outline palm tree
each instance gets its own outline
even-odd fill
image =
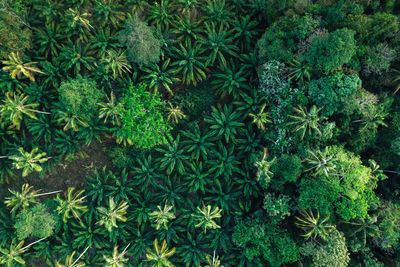
[[[86,205],[82,205],[84,202],[85,197],[80,197],[84,192],[84,190],[79,191],[73,195],[74,187],[69,187],[68,190],[67,195],[67,199],[65,200],[61,199],[59,194],[57,194],[56,201],[58,202],[59,206],[57,207],[57,211],[58,213],[63,215],[63,220],[66,224],[68,218],[70,217],[70,213],[72,213],[73,217],[80,220],[81,212],[84,213],[88,211],[88,209]]]
[[[264,112],[264,110],[266,106],[264,103],[261,109],[258,114],[249,113],[248,116],[252,117],[253,118],[252,123],[255,124],[260,129],[264,131],[265,129],[265,124],[267,123],[271,123],[271,120],[268,119],[269,114],[268,112]]]
[[[109,232],[111,232],[113,227],[118,228],[117,221],[121,221],[124,222],[128,219],[124,216],[127,212],[128,206],[128,202],[122,202],[118,205],[115,203],[113,198],[109,196],[109,206],[108,208],[102,207],[98,207],[97,209],[100,215],[100,219],[97,223],[100,225],[104,225]]]
[[[167,248],[167,244],[165,240],[162,241],[162,245],[160,247],[156,238],[154,241],[154,250],[148,249],[146,249],[147,253],[146,254],[147,261],[153,262],[152,263],[152,267],[174,267],[174,265],[167,259],[175,253],[176,249],[176,248],[169,249]]]
[[[121,21],[124,20],[125,16],[125,12],[121,11],[122,7],[118,0],[109,0],[105,1],[95,1],[95,5],[93,8],[94,18],[95,16],[96,20],[101,27],[105,27],[106,25],[111,24],[113,28],[117,29]]]
[[[329,215],[324,218],[320,218],[320,215],[318,211],[315,217],[313,213],[311,210],[307,211],[305,209],[301,209],[300,215],[301,213],[302,218],[295,216],[296,220],[295,225],[306,232],[305,234],[301,235],[307,239],[311,237],[312,236],[316,237],[320,237],[324,239],[328,236],[329,229],[333,228],[334,227],[326,223],[329,219]]]
[[[242,16],[233,22],[233,26],[234,38],[236,38],[240,40],[241,48],[244,49],[248,49],[253,44],[256,39],[258,35],[258,31],[257,27],[259,23],[258,22],[258,21],[253,19],[249,16]]]
[[[287,125],[296,125],[296,127],[293,131],[301,131],[301,138],[302,140],[307,132],[311,134],[313,129],[315,131],[319,134],[321,134],[320,127],[320,122],[319,124],[320,119],[318,114],[319,112],[322,108],[318,109],[315,105],[312,107],[309,112],[307,112],[307,108],[299,107],[298,108],[294,107],[293,106],[293,110],[298,114],[296,115],[290,115],[288,116],[294,120]]]
[[[174,76],[176,70],[169,67],[170,59],[169,59],[165,60],[161,67],[157,64],[152,64],[148,67],[143,68],[143,71],[148,74],[143,77],[143,81],[148,84],[149,88],[154,90],[154,93],[156,93],[162,88],[166,89],[170,94],[173,94],[172,89],[171,91],[170,85],[180,80]]]
[[[170,3],[169,0],[160,0],[160,2],[155,2],[151,7],[149,11],[149,15],[148,20],[152,23],[150,24],[155,24],[157,28],[159,28],[161,31],[168,30],[169,26],[172,22],[174,20],[175,16],[174,12],[175,12],[174,4]]]
[[[31,65],[36,64],[39,62],[35,62],[23,63],[23,62],[18,53],[11,52],[9,56],[8,55],[9,60],[2,60],[2,64],[5,65],[2,69],[7,72],[9,72],[11,76],[14,80],[17,77],[19,80],[23,74],[24,75],[28,77],[31,81],[35,81],[33,74],[35,72],[45,74],[39,70],[41,69],[36,68]]]
[[[47,237],[38,240],[29,244],[28,245],[23,247],[24,243],[24,240],[20,241],[16,246],[15,244],[15,240],[13,240],[8,249],[0,247],[0,253],[4,254],[0,257],[0,264],[4,264],[5,266],[10,267],[15,266],[15,265],[14,261],[20,264],[25,265],[25,261],[21,256],[21,254],[25,252],[29,247],[47,238]]]
[[[15,155],[9,156],[9,159],[14,160],[13,165],[16,169],[22,169],[22,176],[24,177],[26,176],[33,171],[41,172],[43,169],[39,163],[43,163],[47,161],[50,157],[44,157],[48,154],[44,152],[42,153],[37,153],[39,148],[35,148],[30,151],[32,152],[27,152],[21,147],[17,150],[21,153],[19,155]]]
[[[225,5],[225,0],[206,0],[206,1],[203,6],[203,11],[208,22],[215,23],[216,23],[222,26],[229,28],[231,22],[234,18],[232,10],[232,7],[226,4]]]
[[[237,66],[231,59],[229,66],[221,66],[218,68],[218,72],[212,75],[214,78],[211,82],[212,87],[217,91],[223,96],[230,94],[235,98],[239,97],[244,91],[249,89],[248,80],[246,76],[247,71],[244,66],[240,67],[240,70]]]
[[[150,213],[149,212],[149,217],[153,220],[156,226],[156,230],[159,230],[161,226],[164,226],[165,229],[168,229],[168,225],[167,225],[169,220],[172,220],[176,218],[173,212],[169,212],[174,208],[174,205],[168,206],[166,201],[164,206],[162,210],[161,208],[158,204],[157,208],[159,209]]]
[[[23,114],[33,119],[37,119],[34,113],[51,114],[49,113],[36,110],[35,108],[40,105],[35,103],[27,104],[29,97],[22,93],[18,95],[12,92],[6,92],[5,94],[6,98],[3,100],[3,104],[0,107],[0,118],[6,117],[12,123],[12,127],[16,127],[18,131],[20,128],[22,118],[23,120]]]
[[[217,219],[222,217],[221,212],[223,211],[217,207],[217,206],[213,208],[209,205],[205,206],[204,203],[202,208],[198,207],[197,208],[197,213],[193,215],[193,218],[199,222],[195,225],[196,228],[200,227],[203,228],[204,232],[205,233],[207,229],[216,229],[221,227],[213,220]]]
[[[57,57],[61,48],[61,44],[65,36],[61,32],[61,26],[53,22],[45,25],[44,29],[39,28],[36,33],[35,43],[39,50],[38,50],[40,54],[44,54],[46,58],[50,58],[48,56]]]
[[[308,152],[309,156],[306,158],[307,163],[309,163],[311,167],[305,171],[315,170],[314,171],[314,175],[318,176],[319,175],[323,175],[327,177],[336,169],[335,160],[334,156],[328,156],[327,153],[326,149],[323,151],[318,150],[314,151],[310,150]]]
[[[29,184],[23,184],[22,187],[21,192],[16,191],[9,189],[8,189],[13,196],[9,197],[6,198],[5,203],[8,207],[12,207],[11,212],[13,214],[15,214],[17,210],[21,208],[25,210],[29,207],[31,203],[37,203],[36,198],[40,196],[48,195],[61,192],[62,191],[56,191],[44,193],[40,193],[39,194],[40,190],[32,190],[34,186],[29,186]]]
[[[295,79],[296,81],[300,81],[301,85],[302,83],[303,85],[305,80],[310,80],[311,74],[311,68],[305,63],[296,59],[293,60],[293,61],[289,63],[290,67],[289,80]]]
[[[118,51],[112,50],[107,50],[106,55],[102,57],[103,58],[99,61],[105,66],[105,68],[108,73],[111,68],[111,70],[114,78],[115,80],[118,76],[122,76],[123,73],[130,72],[131,67],[129,63],[125,54],[125,51],[119,50]]]
[[[210,123],[211,134],[218,137],[223,136],[225,137],[225,140],[228,144],[231,140],[235,141],[237,135],[242,132],[244,124],[241,120],[242,120],[242,113],[237,111],[238,110],[233,110],[233,105],[224,105],[223,109],[219,106],[220,111],[213,106],[211,116],[206,117],[205,120],[208,123]]]
[[[276,158],[274,157],[271,161],[267,161],[268,154],[267,152],[267,148],[264,148],[263,155],[262,159],[260,161],[256,161],[254,164],[255,167],[257,167],[257,180],[262,183],[263,186],[266,186],[269,182],[270,181],[273,174],[270,170],[271,164],[275,162]]]
[[[67,256],[64,264],[60,264],[57,260],[55,263],[55,267],[84,267],[85,265],[85,263],[83,262],[78,263],[79,259],[84,255],[89,248],[90,247],[86,247],[86,248],[78,257],[74,262],[73,259],[73,258],[76,252],[74,251],[73,250],[72,254]]]
[[[81,42],[77,41],[74,45],[71,40],[63,47],[59,56],[56,61],[60,64],[60,66],[64,71],[68,71],[73,68],[75,76],[81,72],[82,67],[85,67],[88,71],[93,69],[92,63],[94,63],[95,59],[92,55],[92,51],[89,51],[89,45],[82,46]]]
[[[179,106],[174,107],[172,104],[173,103],[168,102],[169,107],[166,108],[167,114],[167,120],[175,124],[176,124],[182,119],[186,118],[186,116],[180,108]]]
[[[190,13],[191,10],[198,4],[198,0],[178,0],[179,9],[183,14]]]
[[[380,234],[380,230],[378,226],[379,225],[376,225],[377,220],[377,216],[373,216],[368,219],[358,219],[358,221],[352,222],[343,222],[345,223],[356,227],[356,228],[350,235],[350,237],[355,235],[361,231],[362,235],[363,247],[366,247],[367,235],[374,237]]]
[[[99,103],[100,108],[99,113],[99,118],[104,118],[104,122],[106,122],[109,117],[111,118],[111,124],[120,126],[121,125],[120,116],[120,106],[117,102],[117,101],[113,92],[111,92],[110,97],[111,98],[107,97],[108,102],[104,103]]]
[[[81,13],[77,10],[75,10],[71,8],[69,8],[68,11],[68,15],[72,17],[72,22],[70,25],[71,28],[73,28],[77,25],[83,26],[83,27],[89,31],[90,31],[90,28],[94,29],[95,28],[91,25],[89,20],[88,19],[91,15],[88,13],[87,12]]]
[[[394,69],[393,68],[393,73],[395,73],[395,77],[392,81],[392,83],[394,86],[394,90],[393,94],[396,94],[400,89],[400,70]]]
[[[111,257],[104,255],[103,256],[106,262],[105,267],[123,267],[125,266],[124,262],[128,262],[130,260],[124,257],[130,244],[128,244],[122,252],[118,254],[118,246],[114,246],[113,253]]]
[[[203,30],[201,26],[201,20],[193,20],[190,15],[186,15],[183,19],[179,18],[178,22],[176,24],[176,29],[173,30],[173,33],[177,34],[178,36],[177,38],[179,42],[184,44],[185,47],[198,40],[201,38],[201,34]]]
[[[204,267],[224,267],[224,265],[221,265],[219,258],[219,256],[216,256],[215,251],[214,249],[213,255],[211,258],[211,255],[206,255],[207,266],[206,264]]]
[[[191,43],[186,49],[182,44],[178,44],[180,48],[173,47],[174,56],[177,60],[172,63],[171,66],[176,66],[175,72],[182,72],[182,82],[187,85],[192,84],[197,86],[197,82],[201,81],[206,79],[206,66],[204,62],[207,58],[201,55],[201,45],[196,45],[193,49]]]
[[[208,37],[201,41],[201,42],[206,48],[210,53],[208,57],[207,65],[214,65],[217,58],[221,66],[224,68],[227,66],[226,60],[224,55],[229,55],[235,57],[239,56],[234,52],[238,50],[237,46],[233,44],[233,36],[232,31],[226,31],[221,24],[217,31],[215,24],[211,24],[206,23],[206,30]]]

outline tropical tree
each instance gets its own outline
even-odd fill
[[[79,262],[78,264],[79,259],[84,255],[89,248],[88,246],[78,257],[76,260],[73,260],[74,256],[76,252],[74,251],[73,250],[72,254],[67,256],[64,264],[62,264],[57,261],[55,263],[55,267],[85,267],[85,263],[83,262]]]
[[[179,6],[179,9],[183,14],[190,13],[191,10],[198,4],[198,0],[179,0],[177,1]]]
[[[235,20],[234,19],[233,26],[233,30],[234,38],[240,40],[241,48],[243,49],[251,47],[252,44],[254,44],[255,38],[258,36],[259,30],[256,28],[259,24],[257,20],[253,20],[250,16],[242,16]]]
[[[186,116],[180,108],[181,107],[177,106],[174,107],[171,102],[168,102],[169,107],[166,108],[167,114],[167,120],[171,122],[171,123],[178,124],[179,121],[185,118],[186,118]]]
[[[213,75],[214,79],[210,83],[215,90],[220,93],[221,97],[229,94],[233,95],[234,98],[238,98],[245,90],[249,90],[250,88],[248,84],[247,73],[245,66],[240,67],[240,70],[237,66],[231,59],[230,64],[226,66],[219,66],[218,71]]]
[[[174,141],[171,137],[170,139],[167,146],[163,148],[158,148],[157,151],[158,151],[164,155],[159,159],[160,164],[161,162],[160,168],[162,169],[166,169],[167,174],[171,174],[175,169],[181,174],[184,172],[185,168],[185,162],[188,158],[187,154],[186,156],[184,150],[180,144],[180,135],[178,135]]]
[[[113,227],[118,228],[117,221],[121,221],[124,222],[128,219],[124,216],[127,212],[128,206],[128,202],[122,202],[117,205],[112,197],[109,197],[109,206],[108,208],[102,207],[98,207],[97,210],[99,214],[100,218],[100,220],[96,223],[100,225],[104,225],[109,232],[111,232]]]
[[[38,68],[31,66],[38,63],[39,62],[33,62],[23,63],[23,62],[18,52],[17,53],[11,52],[9,56],[8,55],[8,60],[2,60],[2,64],[5,65],[2,69],[7,72],[9,72],[12,78],[14,79],[16,78],[20,79],[22,75],[24,75],[30,79],[31,81],[35,81],[35,79],[33,75],[34,72],[45,74],[38,69]]]
[[[293,61],[289,63],[290,68],[289,79],[290,80],[294,79],[302,84],[304,84],[305,80],[309,81],[311,76],[311,70],[310,66],[305,63],[305,62],[297,60],[298,59],[293,59]]]
[[[207,266],[206,264],[204,267],[224,267],[224,265],[221,265],[219,258],[219,256],[216,256],[215,251],[214,249],[213,255],[211,258],[211,255],[206,255]]]
[[[296,115],[289,115],[290,118],[292,118],[292,122],[289,122],[288,125],[296,125],[294,131],[300,131],[301,135],[301,139],[303,139],[306,133],[310,134],[311,136],[313,130],[319,134],[321,134],[320,127],[320,118],[318,113],[323,108],[317,108],[316,106],[312,106],[312,107],[308,113],[307,108],[299,107],[293,107],[294,112],[295,110]]]
[[[197,19],[193,19],[190,15],[187,15],[183,17],[185,18],[179,18],[175,25],[176,29],[173,30],[173,33],[177,34],[178,36],[177,38],[179,42],[184,44],[185,47],[187,47],[193,42],[200,40],[203,30],[201,26],[202,21]]]
[[[393,94],[396,94],[400,89],[400,70],[394,69],[393,71],[395,74],[395,76],[393,80],[392,79],[392,83],[394,86],[394,90]]]
[[[119,115],[119,106],[114,93],[112,91],[109,98],[107,95],[107,102],[105,103],[102,102],[98,104],[100,106],[99,111],[99,118],[104,118],[104,119],[105,124],[110,116],[111,119],[111,124],[120,126],[121,124],[120,118]]]
[[[81,26],[85,28],[86,30],[90,31],[90,28],[94,29],[94,28],[90,23],[89,19],[88,18],[92,15],[87,12],[79,13],[81,12],[76,9],[69,8],[67,11],[67,16],[71,18],[71,22],[70,26],[71,28],[75,28],[77,26]]]
[[[148,249],[146,249],[146,260],[152,263],[151,267],[171,267],[175,266],[167,259],[170,257],[174,254],[176,250],[175,248],[169,249],[167,248],[167,244],[165,240],[162,241],[162,245],[160,246],[157,239],[155,239],[154,242],[154,250]]]
[[[130,18],[125,21],[124,29],[120,31],[119,36],[119,40],[121,44],[127,47],[127,53],[129,60],[141,66],[153,63],[157,63],[160,59],[161,49],[161,41],[156,37],[156,33],[154,29],[148,26],[145,22],[141,21],[136,14]]]
[[[83,67],[89,70],[93,70],[93,63],[95,62],[95,58],[92,56],[94,52],[89,50],[89,45],[83,46],[80,41],[76,41],[74,45],[70,40],[65,47],[64,45],[60,53],[59,57],[57,57],[57,62],[60,63],[61,68],[65,71],[73,70],[74,74],[76,75],[80,74]]]
[[[16,191],[9,189],[8,189],[13,196],[9,197],[6,198],[5,203],[8,207],[12,207],[11,212],[13,214],[15,214],[18,209],[22,208],[22,210],[26,210],[30,205],[34,203],[38,203],[39,202],[35,199],[40,196],[48,195],[60,192],[61,191],[57,191],[45,193],[40,193],[39,194],[40,190],[32,190],[34,186],[29,186],[29,184],[23,184],[22,187],[21,192]]]
[[[114,28],[118,28],[118,27],[120,23],[125,17],[126,16],[122,9],[122,5],[118,2],[120,1],[112,0],[104,1],[100,0],[96,0],[94,4],[93,11],[93,13],[94,17],[100,26],[103,27],[110,25]]]
[[[356,221],[350,222],[343,222],[345,223],[354,227],[356,227],[355,228],[349,236],[351,237],[361,232],[362,236],[362,241],[363,247],[365,247],[367,242],[367,236],[376,237],[380,235],[381,231],[376,223],[377,223],[377,216],[371,216],[370,218],[366,219],[360,219]]]
[[[62,199],[58,193],[57,196],[56,201],[57,201],[59,205],[57,208],[57,212],[61,215],[63,216],[63,220],[65,224],[70,216],[70,213],[72,213],[73,217],[77,219],[80,219],[81,214],[87,212],[88,210],[87,206],[86,205],[82,205],[84,202],[85,197],[80,197],[84,192],[84,190],[79,191],[74,194],[73,193],[73,192],[75,188],[73,187],[69,187],[68,189],[66,201]]]
[[[125,51],[119,50],[118,51],[112,50],[106,50],[106,55],[102,57],[100,63],[104,65],[107,72],[112,71],[114,79],[115,79],[119,76],[123,76],[123,73],[130,72],[131,67],[129,63],[125,54]]]
[[[168,225],[169,220],[172,220],[176,218],[173,212],[170,211],[174,208],[174,205],[169,206],[166,201],[163,208],[162,208],[158,204],[157,209],[159,209],[150,213],[149,214],[150,218],[154,221],[156,230],[159,230],[161,226],[164,226],[165,229],[168,230]]]
[[[118,253],[118,246],[114,246],[113,253],[111,257],[107,255],[103,255],[103,257],[106,262],[105,266],[108,267],[124,267],[125,265],[124,263],[129,261],[129,259],[125,258],[124,257],[130,244],[129,243],[121,253]]]
[[[231,22],[233,18],[232,6],[228,5],[225,0],[206,0],[203,6],[202,5],[202,9],[208,22],[213,23],[217,23],[217,25],[220,25],[225,27],[229,27]]]
[[[234,58],[239,56],[235,53],[238,49],[236,45],[233,44],[233,32],[225,30],[221,24],[217,31],[214,23],[210,24],[206,23],[206,29],[207,37],[203,40],[201,42],[210,54],[209,55],[206,64],[209,65],[214,65],[217,58],[219,63],[224,69],[227,65],[227,61],[226,63],[225,55],[233,56]]]
[[[154,90],[156,94],[162,87],[166,90],[171,94],[173,94],[172,90],[169,85],[171,85],[179,80],[175,75],[176,70],[172,68],[169,68],[170,59],[168,57],[161,66],[161,67],[157,64],[151,64],[150,66],[143,68],[143,71],[147,73],[147,75],[143,76],[143,82],[148,83],[149,88]]]
[[[14,261],[20,264],[25,265],[25,261],[21,256],[21,254],[28,250],[28,248],[37,243],[45,239],[46,238],[42,238],[27,245],[23,247],[24,243],[24,240],[20,241],[16,246],[15,244],[16,242],[17,241],[13,240],[8,249],[4,248],[0,248],[0,252],[3,254],[0,257],[0,264],[4,264],[5,266],[10,267],[15,266],[15,265]]]
[[[308,152],[308,158],[307,156],[306,161],[310,166],[311,167],[305,171],[309,171],[313,170],[315,176],[324,175],[327,177],[334,172],[336,167],[335,162],[335,157],[332,155],[327,155],[327,153],[326,149],[323,151],[318,150],[314,151],[310,150]]]
[[[107,51],[112,50],[117,50],[120,46],[119,42],[118,44],[118,39],[115,35],[110,29],[110,27],[104,27],[106,28],[101,28],[97,29],[95,34],[89,39],[89,43],[90,49],[100,56],[100,57],[104,57]]]
[[[328,224],[329,216],[329,215],[324,218],[320,218],[320,215],[318,210],[315,217],[312,211],[313,210],[306,211],[308,210],[303,209],[302,208],[300,213],[301,217],[295,216],[296,220],[295,225],[301,229],[305,231],[305,234],[300,235],[307,239],[313,236],[316,238],[317,237],[322,237],[320,238],[324,239],[327,237],[329,233],[329,229],[330,229],[334,227]]]
[[[61,48],[61,44],[64,38],[63,34],[61,32],[61,26],[53,21],[52,23],[46,24],[43,29],[39,28],[35,34],[35,43],[39,49],[38,51],[40,54],[44,54],[46,58],[50,58],[48,56],[57,57]]]
[[[206,62],[205,64],[206,57],[201,56],[202,52],[201,45],[196,45],[193,49],[191,44],[186,48],[181,44],[179,44],[179,49],[175,47],[172,48],[173,55],[177,60],[170,65],[175,67],[176,65],[175,72],[182,74],[182,82],[187,85],[191,84],[196,85],[198,82],[206,79]]]
[[[155,2],[151,7],[149,11],[149,14],[148,19],[152,25],[154,25],[162,31],[167,30],[174,20],[175,16],[174,11],[175,13],[175,5],[169,2],[169,0],[159,0],[159,2]]]
[[[49,114],[49,113],[36,110],[35,108],[40,105],[35,103],[26,104],[29,100],[29,96],[22,94],[18,94],[11,92],[6,92],[5,94],[6,98],[3,100],[3,104],[0,107],[0,119],[6,118],[12,123],[12,127],[15,127],[18,131],[21,125],[21,121],[23,118],[23,114],[33,119],[37,119],[35,113],[40,113]]]
[[[274,174],[270,171],[271,165],[271,164],[275,162],[276,158],[274,157],[272,160],[268,161],[267,158],[268,157],[267,148],[264,148],[263,155],[261,159],[261,160],[255,162],[254,165],[257,169],[257,180],[262,183],[260,184],[265,187],[266,187],[270,181],[273,175]]]
[[[207,229],[216,229],[221,227],[214,220],[222,217],[221,212],[223,211],[217,207],[217,206],[213,208],[209,205],[205,206],[204,203],[202,208],[198,207],[197,208],[197,212],[193,216],[193,217],[197,222],[198,223],[194,226],[197,228],[199,227],[203,228],[205,234]]]
[[[264,110],[266,106],[266,104],[263,104],[258,114],[249,113],[248,116],[252,117],[253,118],[252,123],[255,124],[260,129],[264,131],[265,129],[265,124],[267,123],[271,123],[271,120],[268,119],[269,114],[268,112],[264,112]]]
[[[211,129],[210,133],[214,136],[220,137],[224,137],[227,144],[231,140],[235,141],[236,137],[241,131],[244,124],[241,120],[242,116],[242,112],[234,111],[232,105],[224,105],[222,109],[219,105],[219,110],[213,106],[212,109],[211,116],[206,117],[205,121],[210,124],[210,129]]]
[[[185,139],[183,139],[182,143],[185,149],[188,153],[191,153],[191,157],[199,161],[200,155],[203,159],[207,159],[208,152],[212,151],[214,145],[214,141],[212,137],[213,134],[204,126],[201,130],[197,124],[196,124],[189,130],[183,131],[181,132]]]
[[[22,176],[24,177],[26,176],[33,171],[41,172],[43,169],[39,163],[43,163],[47,161],[50,157],[44,157],[48,154],[44,152],[42,153],[37,153],[39,148],[35,148],[30,151],[32,152],[26,152],[22,147],[17,150],[21,153],[15,155],[9,156],[9,159],[13,160],[13,166],[17,169],[22,169]]]

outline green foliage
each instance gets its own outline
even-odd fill
[[[43,163],[47,161],[49,157],[44,157],[47,155],[45,152],[41,153],[36,153],[38,152],[38,148],[34,148],[31,152],[27,152],[22,148],[18,148],[19,154],[10,156],[9,159],[13,160],[13,166],[17,169],[22,169],[22,176],[24,177],[26,176],[33,171],[41,172],[43,169],[39,163]]]
[[[344,113],[344,104],[356,93],[357,89],[361,87],[361,82],[360,78],[356,75],[346,75],[341,72],[338,72],[330,76],[324,77],[317,80],[312,80],[309,85],[308,93],[311,101],[320,107],[321,107],[323,115],[330,116],[336,113]]]
[[[118,143],[125,142],[131,145],[135,144],[136,147],[149,148],[161,144],[166,143],[169,135],[170,127],[163,116],[163,109],[165,109],[165,103],[161,100],[159,95],[148,92],[146,85],[142,84],[135,86],[131,84],[128,89],[127,93],[120,100],[119,112],[121,119],[121,127],[118,128],[115,133]]]
[[[290,237],[286,231],[281,229],[275,225],[271,225],[262,221],[258,216],[254,218],[248,218],[245,220],[239,221],[234,228],[232,236],[234,244],[244,251],[243,252],[248,263],[256,266],[262,264],[266,261],[273,266],[279,266],[286,263],[295,262],[299,257],[299,250],[295,242]],[[247,266],[242,261],[241,265]]]
[[[264,197],[263,204],[263,208],[269,216],[279,221],[283,220],[292,213],[289,211],[291,210],[290,199],[290,197],[286,195],[280,195],[277,197],[270,193],[266,193]]]
[[[315,266],[334,266],[343,267],[347,266],[350,260],[349,254],[347,249],[344,235],[334,228],[332,228],[329,232],[325,242],[321,244],[313,241],[310,241],[301,247],[300,250],[303,255],[312,257],[312,261]]]
[[[320,121],[319,113],[322,109],[318,109],[316,106],[312,106],[309,112],[308,112],[306,107],[304,108],[300,106],[298,108],[294,107],[293,108],[293,109],[296,114],[297,115],[289,115],[289,117],[293,120],[287,125],[297,125],[294,129],[295,132],[300,132],[302,140],[307,132],[310,136],[314,131],[320,135],[321,135],[320,126],[321,128]]]
[[[169,85],[171,85],[179,80],[179,79],[175,77],[175,70],[169,67],[170,59],[166,59],[168,60],[165,60],[161,67],[160,66],[156,64],[152,64],[149,68],[143,68],[143,70],[148,74],[142,78],[148,84],[150,89],[154,89],[155,94],[156,93],[162,88],[166,90],[170,93],[173,94],[172,90]]]
[[[74,194],[73,193],[74,189],[75,188],[72,187],[68,188],[67,196],[66,200],[61,199],[58,193],[57,196],[56,201],[57,201],[59,205],[57,208],[57,212],[63,216],[63,220],[65,224],[70,216],[70,213],[72,213],[73,217],[77,219],[79,219],[82,213],[86,212],[88,210],[86,206],[82,205],[84,201],[84,197],[80,197],[84,192],[84,190],[78,192]]]
[[[139,65],[146,65],[150,63],[156,63],[160,60],[161,46],[160,40],[157,39],[155,35],[154,29],[148,26],[145,22],[141,21],[137,15],[135,15],[125,21],[124,29],[119,33],[119,40],[121,44],[127,47],[127,52],[129,60]]]
[[[306,233],[301,235],[307,239],[311,237],[315,237],[313,238],[319,237],[325,240],[327,238],[329,230],[333,227],[326,222],[329,220],[329,215],[324,218],[320,218],[320,214],[319,211],[316,211],[316,215],[315,217],[312,211],[312,210],[307,211],[307,210],[302,209],[300,213],[301,217],[303,218],[299,217],[296,216],[296,226],[305,231],[305,232]]]
[[[97,88],[96,83],[92,80],[79,76],[78,78],[70,80],[66,82],[61,83],[61,85],[58,89],[60,96],[60,101],[64,106],[66,110],[69,114],[75,115],[87,120],[93,118],[97,110],[98,103],[104,98],[104,93]]]
[[[37,204],[30,208],[19,213],[16,217],[14,226],[16,230],[16,234],[19,240],[25,239],[30,236],[33,237],[43,238],[48,237],[52,235],[57,222],[55,216],[49,212],[46,206],[42,204]]]
[[[4,71],[9,72],[11,77],[14,79],[16,78],[20,79],[22,75],[23,75],[27,77],[32,81],[36,81],[35,80],[33,73],[37,72],[38,73],[43,73],[37,68],[31,65],[39,63],[37,62],[33,62],[23,63],[23,62],[18,53],[10,52],[12,53],[8,56],[8,60],[3,60],[1,61],[3,65],[6,65],[1,69]]]
[[[117,221],[121,221],[124,222],[128,219],[124,216],[127,212],[128,206],[128,202],[120,202],[119,204],[115,203],[113,198],[111,196],[108,201],[109,205],[109,207],[108,208],[104,207],[98,207],[97,209],[100,216],[100,220],[97,223],[100,225],[104,225],[109,232],[111,232],[114,227],[118,229]]]
[[[378,177],[373,174],[371,169],[363,165],[359,157],[345,150],[341,147],[336,146],[326,147],[326,156],[334,158],[334,164],[329,168],[329,172],[321,172],[322,175],[318,177],[318,181],[303,180],[300,184],[305,186],[301,191],[299,200],[299,204],[305,208],[315,208],[324,214],[328,214],[332,212],[332,203],[336,208],[336,213],[346,221],[355,218],[363,219],[368,217],[368,210],[371,205],[377,202],[377,198],[373,191],[377,185]],[[320,188],[319,190],[316,184],[319,184]]]
[[[294,182],[298,179],[302,172],[303,167],[302,162],[302,160],[296,155],[283,154],[272,164],[271,169],[272,173],[274,173],[274,176],[280,178],[278,179],[283,179],[283,183],[288,182]]]
[[[9,1],[2,1],[0,4],[0,58],[4,58],[11,53],[23,53],[27,49],[31,48],[31,38],[32,32],[29,26],[26,22],[22,12],[18,12],[14,7],[10,5]]]
[[[263,36],[258,40],[257,45],[260,57],[264,59],[264,61],[269,60],[276,60],[289,61],[293,59],[296,48],[296,42],[303,40],[313,33],[316,28],[321,24],[310,15],[301,16],[295,15],[282,17],[269,26]]]
[[[344,64],[349,63],[352,57],[354,56],[356,47],[356,43],[354,39],[355,32],[346,28],[343,28],[327,34],[320,36],[315,37],[305,53],[304,58],[312,68],[316,71],[326,74],[328,74],[336,70],[340,70]]]
[[[197,227],[203,228],[205,234],[207,230],[208,229],[216,229],[222,227],[216,223],[215,220],[222,217],[221,212],[223,211],[218,207],[217,206],[213,208],[209,205],[205,206],[203,204],[203,208],[197,207],[196,214],[192,216],[197,222],[198,223],[194,226]]]
[[[160,229],[161,225],[162,226],[167,230],[168,230],[168,221],[176,218],[173,212],[169,212],[174,208],[174,205],[170,206],[167,205],[167,202],[166,202],[163,208],[162,210],[161,207],[162,206],[157,206],[157,210],[150,213],[149,214],[150,218],[154,221],[156,230]]]
[[[198,82],[202,81],[206,79],[206,57],[202,56],[203,52],[200,45],[196,45],[193,49],[191,44],[186,48],[181,44],[179,44],[179,49],[175,47],[172,47],[173,55],[177,60],[170,65],[176,67],[174,72],[181,73],[182,77],[182,82],[187,85],[192,84],[196,86]]]
[[[0,106],[0,113],[1,111],[0,120],[0,124],[1,126],[6,118],[11,124],[11,128],[15,127],[18,131],[20,129],[22,120],[24,115],[25,115],[33,119],[37,119],[35,113],[39,112],[35,108],[39,106],[38,104],[34,103],[28,103],[29,97],[23,94],[18,94],[10,92],[5,93],[6,98]]]
[[[241,131],[240,127],[244,125],[241,118],[242,114],[238,111],[234,111],[232,105],[224,105],[222,109],[219,105],[219,110],[213,106],[211,116],[205,117],[205,121],[210,124],[211,134],[218,137],[224,137],[227,144],[231,140],[235,142],[236,137]]]
[[[146,258],[148,262],[149,260],[152,264],[152,267],[170,267],[175,266],[167,259],[170,257],[175,253],[176,249],[174,248],[171,249],[167,248],[167,244],[165,240],[164,239],[161,246],[160,246],[157,239],[155,239],[154,242],[154,250],[148,249],[147,248]]]

